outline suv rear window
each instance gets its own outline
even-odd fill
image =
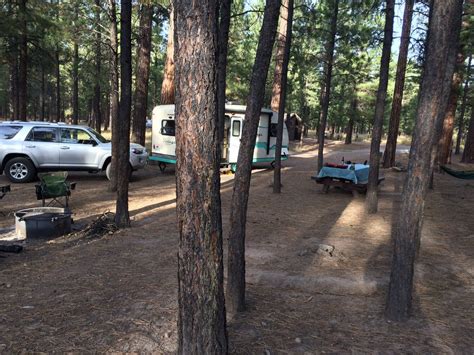
[[[11,139],[21,130],[22,126],[10,125],[0,125],[0,139]]]

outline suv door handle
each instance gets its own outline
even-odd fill
[[[34,148],[37,146],[33,145],[27,145],[26,148]]]
[[[71,148],[67,146],[63,146],[59,148],[65,150],[67,150]]]

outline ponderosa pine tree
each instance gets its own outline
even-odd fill
[[[109,74],[110,90],[110,121],[112,136],[111,142],[112,146],[112,153],[110,165],[109,177],[110,181],[109,190],[113,192],[117,191],[117,173],[116,164],[119,153],[118,149],[119,145],[118,117],[119,113],[119,69],[118,46],[117,12],[115,0],[108,0],[108,12],[110,24],[109,29],[110,36],[109,41],[110,70]]]
[[[218,41],[217,28],[217,0],[203,0],[199,1],[178,0],[174,1],[175,20],[175,53],[180,53],[176,58],[176,156],[177,160],[176,171],[177,212],[179,236],[178,263],[178,354],[227,354],[226,320],[223,285],[223,251],[221,210],[220,201],[220,166],[219,143],[217,131],[217,45]]]
[[[231,204],[230,229],[228,247],[228,266],[226,299],[228,308],[231,313],[239,312],[245,309],[245,233],[248,201],[250,186],[253,153],[256,140],[257,131],[264,99],[265,87],[278,21],[280,6],[280,0],[267,0],[265,8],[262,28],[260,32],[259,40],[250,84],[250,88],[242,131]]]
[[[339,0],[335,0],[328,3],[332,3],[332,7],[333,11],[331,19],[329,38],[326,46],[325,65],[325,74],[324,83],[321,90],[321,109],[318,127],[318,165],[317,170],[320,171],[323,166],[324,157],[323,155],[324,151],[325,133],[329,108],[330,100],[332,73],[334,62],[334,53],[337,30],[337,23],[339,8]]]
[[[378,197],[377,193],[379,176],[380,154],[380,146],[383,128],[383,124],[385,105],[389,75],[389,70],[393,32],[394,12],[395,0],[386,0],[384,35],[381,61],[380,65],[379,84],[375,106],[375,111],[373,125],[369,163],[369,174],[367,190],[366,203],[368,213],[376,213],[378,206]]]
[[[383,158],[383,167],[388,168],[394,165],[395,163],[397,140],[399,134],[400,118],[403,98],[408,52],[410,41],[410,34],[413,12],[414,0],[406,0],[405,5],[400,43],[397,67],[394,92],[390,117],[389,124],[388,136]]]
[[[151,39],[152,35],[152,25],[154,6],[150,3],[143,2],[140,6],[139,14],[140,20],[137,54],[136,73],[136,85],[135,89],[133,110],[132,131],[132,141],[140,144],[144,146],[145,144],[146,123],[148,95],[148,89],[150,70],[150,59],[152,43]]]
[[[160,102],[162,105],[167,104],[175,104],[175,80],[174,57],[174,28],[175,30],[174,21],[174,7],[172,2],[169,7],[169,22],[167,43],[166,58],[162,85],[161,92],[161,98]]]
[[[461,162],[466,163],[474,163],[474,99],[473,101],[472,99],[473,103],[471,106],[471,115],[467,134],[463,153],[462,157]]]
[[[272,110],[278,112],[277,135],[276,139],[275,162],[273,184],[273,193],[281,193],[281,156],[283,137],[283,130],[287,90],[288,72],[288,68],[290,57],[294,4],[294,0],[283,0],[281,6],[275,61],[276,61],[272,94]]]
[[[458,50],[456,54],[456,68],[452,79],[447,108],[443,122],[443,126],[441,130],[441,133],[437,148],[436,166],[447,164],[450,159],[452,148],[452,140],[454,131],[455,117],[458,99],[460,93],[461,85],[463,80],[462,75],[464,68],[464,61],[465,57],[462,50]]]
[[[231,8],[232,0],[219,0],[219,19],[218,42],[218,69],[217,90],[218,112],[218,128],[219,142],[223,143],[225,126],[225,114],[226,92],[227,56],[228,58],[228,46],[231,12]]]
[[[410,153],[407,176],[402,193],[402,202],[399,209],[400,214],[393,230],[393,256],[386,310],[386,316],[390,319],[398,321],[406,320],[411,314],[414,267],[418,246],[420,242],[425,197],[427,192],[432,164],[432,150],[437,139],[436,134],[438,122],[443,119],[448,99],[447,95],[454,70],[454,61],[450,56],[457,41],[461,24],[462,2],[457,0],[434,0],[429,27],[424,73],[422,81],[415,128]]]
[[[17,88],[18,102],[18,119],[25,122],[27,118],[27,104],[28,96],[27,98],[28,64],[28,55],[27,10],[27,0],[19,0],[19,21],[20,19],[19,48],[18,73],[18,84]]]
[[[117,193],[115,223],[121,228],[129,227],[130,223],[128,201],[128,191],[129,179],[131,172],[131,167],[129,162],[130,154],[130,126],[131,114],[132,92],[131,92],[132,78],[131,30],[132,0],[121,0],[120,37],[120,95],[119,114],[116,126],[117,142],[118,149],[116,159]]]
[[[102,39],[101,28],[101,5],[100,0],[95,0],[95,43],[95,71],[94,82],[93,113],[93,126],[97,132],[101,132],[102,121],[101,102],[101,70],[102,64],[101,43]]]
[[[468,62],[466,69],[466,78],[464,82],[463,93],[461,104],[460,112],[458,122],[458,130],[455,149],[455,153],[456,155],[460,154],[460,148],[463,135],[464,121],[465,112],[466,108],[467,100],[469,89],[469,82],[471,69],[472,57],[472,53],[469,57]]]

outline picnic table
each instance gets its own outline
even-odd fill
[[[345,190],[353,192],[353,194],[364,193],[367,191],[367,187],[369,172],[369,165],[361,164],[349,164],[345,166],[325,166],[322,168],[317,176],[310,177],[319,184],[323,184],[323,192],[328,193],[330,187],[333,186],[341,188]],[[379,178],[379,183],[385,179],[383,178]]]

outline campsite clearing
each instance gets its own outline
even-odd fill
[[[435,188],[427,197],[421,249],[415,275],[414,317],[404,324],[388,323],[383,316],[391,259],[390,235],[392,224],[397,215],[404,173],[382,169],[385,179],[380,188],[379,214],[371,215],[365,213],[363,198],[332,188],[327,195],[311,178],[316,169],[316,150],[314,140],[308,140],[284,165],[282,195],[273,194],[271,187],[273,172],[269,169],[256,169],[253,174],[247,222],[247,311],[228,321],[230,351],[236,353],[333,352],[359,352],[474,353],[473,329],[474,269],[474,182],[456,179],[446,174],[435,175]],[[135,174],[130,187],[130,207],[133,228],[95,238],[28,243],[23,253],[0,258],[0,352],[66,352],[143,351],[172,352],[176,350],[177,280],[177,257],[178,233],[175,221],[174,169],[161,173],[156,165]],[[107,192],[108,182],[101,176],[83,173],[70,173],[70,180],[78,183],[70,201],[76,227],[84,226],[107,210],[113,210],[115,194]],[[34,194],[34,183],[11,186],[11,191],[0,203],[0,210],[14,210],[39,206]],[[327,161],[339,162],[343,156],[347,160],[362,162],[368,158],[369,146],[365,143],[346,145],[329,142],[326,154]],[[232,189],[232,175],[222,175],[222,199],[225,245]],[[0,229],[12,226],[12,217],[0,216]],[[406,163],[406,153],[398,157]],[[0,176],[0,186],[8,182]]]

